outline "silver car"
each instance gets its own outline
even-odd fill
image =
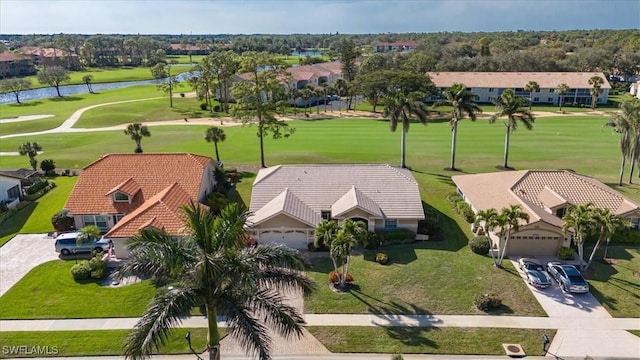
[[[79,234],[78,232],[62,233],[56,238],[55,245],[55,251],[64,255],[68,255],[72,253],[90,252],[95,251],[99,253],[109,249],[109,240],[105,239],[96,240],[86,243],[78,244],[77,241]]]
[[[547,288],[551,285],[551,281],[545,272],[544,268],[540,262],[535,259],[529,258],[520,258],[518,262],[520,269],[524,271],[527,279],[527,282],[531,285],[538,288]]]
[[[572,265],[563,264],[559,262],[549,262],[547,265],[547,270],[548,272],[560,286],[564,292],[579,293],[585,293],[589,292],[589,285],[579,271]]]

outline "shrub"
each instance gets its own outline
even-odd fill
[[[376,234],[371,232],[368,232],[366,236],[362,238],[362,245],[365,249],[369,249],[370,250],[375,248],[378,244],[378,238]]]
[[[105,261],[104,262],[100,256],[96,255],[90,259],[88,263],[90,268],[90,276],[92,279],[101,280],[105,278],[107,265]]]
[[[558,251],[557,257],[561,260],[573,260],[574,256],[574,250],[568,247],[566,247],[562,246]]]
[[[340,280],[340,276],[343,274],[339,272],[337,274],[335,271],[331,271],[331,272],[329,275],[329,282],[334,284],[339,282]],[[346,278],[346,282],[349,283],[353,282],[354,281],[353,276],[349,273],[347,273]]]
[[[464,218],[468,223],[472,223],[475,222],[475,214],[468,203],[462,200],[457,202],[456,203],[456,212]]]
[[[5,212],[9,210],[7,203],[3,201],[0,201],[0,212]]]
[[[378,242],[379,240],[382,245],[400,244],[404,244],[411,243],[415,241],[416,234],[412,231],[407,229],[394,229],[392,230],[384,230],[377,233]]]
[[[201,110],[207,110],[208,106],[206,103],[201,103],[200,106]]]
[[[476,294],[474,301],[475,306],[480,310],[485,311],[485,312],[497,309],[502,306],[502,302],[498,295],[494,293],[489,294]]]
[[[308,251],[313,252],[314,252],[318,250],[317,247],[313,244],[315,243],[308,243],[307,246]]]
[[[637,246],[640,246],[640,231],[635,229],[624,229],[626,230],[619,231],[613,234],[610,239],[610,243],[623,244],[629,244]]]
[[[26,191],[26,194],[31,195],[43,190],[50,185],[48,180],[43,179],[40,178],[34,182]]]
[[[424,212],[425,214],[425,219],[418,222],[418,233],[420,234],[435,235],[439,233],[441,229],[440,224],[440,215],[438,211],[434,208],[429,206],[425,208]]]
[[[447,199],[448,200],[453,203],[457,203],[459,201],[463,200],[461,196],[455,191],[451,191],[453,192],[448,193],[446,197]]]
[[[382,265],[386,265],[388,263],[389,257],[387,252],[383,251],[378,251],[376,254],[376,262]]]
[[[71,273],[75,281],[81,280],[85,280],[90,278],[92,271],[88,261],[84,260],[74,265],[71,269]]]
[[[213,107],[213,111],[216,112],[221,112],[222,110],[221,106],[219,105],[214,105]]]
[[[68,215],[68,210],[62,210],[52,215],[51,222],[54,228],[58,232],[65,232],[73,229],[74,225],[74,219]]]
[[[469,244],[471,251],[475,253],[480,255],[484,255],[488,254],[488,253],[491,248],[491,240],[486,236],[477,236],[470,240]]]

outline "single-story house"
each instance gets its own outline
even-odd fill
[[[569,206],[591,202],[597,207],[610,209],[613,213],[626,218],[637,228],[640,223],[640,206],[596,179],[564,170],[524,170],[520,171],[499,172],[453,176],[452,180],[456,184],[458,193],[472,208],[476,212],[493,208],[498,211],[511,205],[519,205],[530,217],[529,223],[522,222],[518,232],[512,234],[506,249],[507,255],[548,256],[556,256],[558,249],[562,246],[570,246],[572,233],[565,233],[561,230],[563,223],[562,218]],[[501,246],[506,237],[499,235],[500,228],[488,234],[492,241],[494,250]]]
[[[529,99],[530,95],[524,88],[529,81],[536,81],[541,89],[534,91],[531,97],[533,104],[550,104],[559,105],[560,96],[555,89],[561,84],[565,84],[571,89],[566,93],[562,95],[563,104],[579,104],[590,105],[592,101],[591,90],[589,83],[590,78],[597,76],[603,80],[602,91],[598,98],[598,104],[607,104],[609,92],[611,87],[607,79],[602,72],[427,72],[437,88],[443,90],[450,87],[455,83],[463,84],[474,93],[476,102],[487,103],[500,96],[505,89],[512,89],[518,97]],[[438,99],[432,96],[431,101]]]
[[[39,172],[29,169],[0,169],[0,202],[6,203],[9,208],[15,207],[20,201],[24,194],[24,189],[32,184],[35,178],[39,176]]]
[[[364,222],[370,232],[401,228],[417,231],[418,221],[425,219],[418,184],[409,170],[394,167],[384,164],[316,164],[312,165],[280,165],[259,170],[253,185],[250,208],[253,214],[249,219],[248,226],[255,240],[265,243],[281,243],[293,248],[306,249],[308,244],[313,242],[315,228],[323,219],[341,221],[345,219],[352,219]]]
[[[401,51],[399,52],[409,51],[415,48],[421,44],[417,41],[413,41],[408,41],[383,42],[374,43],[373,47],[375,52],[380,53],[392,51]]]
[[[88,225],[97,225],[106,236],[114,241],[116,258],[128,258],[125,240],[139,234],[140,230],[151,226],[164,231],[171,235],[182,235],[184,226],[181,206],[194,202],[203,202],[215,186],[215,165],[211,158],[204,156],[187,153],[144,153],[140,154],[108,154],[83,168],[75,185],[64,207],[74,219],[76,230]]]

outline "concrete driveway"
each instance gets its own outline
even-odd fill
[[[55,252],[54,246],[55,240],[46,234],[19,234],[0,248],[0,297],[20,280],[24,276],[35,267],[43,263],[60,258],[59,254]]]
[[[546,289],[538,289],[528,284],[524,272],[520,270],[516,259],[511,261],[535,297],[550,318],[563,318],[563,327],[559,328],[549,348],[549,354],[564,358],[574,357],[583,359],[586,355],[596,358],[627,358],[640,359],[640,343],[636,336],[624,330],[602,328],[600,320],[612,317],[591,293],[581,294],[564,293],[558,284],[552,278],[552,285]],[[584,319],[593,321],[591,326],[584,326]],[[545,265],[549,259],[539,259]]]

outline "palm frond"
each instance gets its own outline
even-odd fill
[[[159,291],[139,321],[137,322],[133,331],[128,338],[124,350],[126,358],[141,359],[149,357],[154,351],[158,351],[160,347],[166,344],[169,337],[173,331],[181,322],[183,317],[189,316],[191,308],[197,304],[194,294],[190,289],[174,288],[170,290],[164,289]]]
[[[284,299],[279,292],[269,289],[263,289],[254,295],[251,299],[251,308],[255,309],[258,314],[264,319],[265,323],[273,328],[281,335],[287,338],[293,335],[298,338],[303,334],[304,319],[297,309],[284,303]]]
[[[270,360],[270,353],[272,345],[272,341],[268,333],[268,328],[252,315],[252,311],[246,306],[252,294],[245,293],[239,293],[227,292],[218,299],[219,311],[227,317],[228,330],[232,336],[238,341],[243,349],[250,355],[258,355],[260,360]]]

